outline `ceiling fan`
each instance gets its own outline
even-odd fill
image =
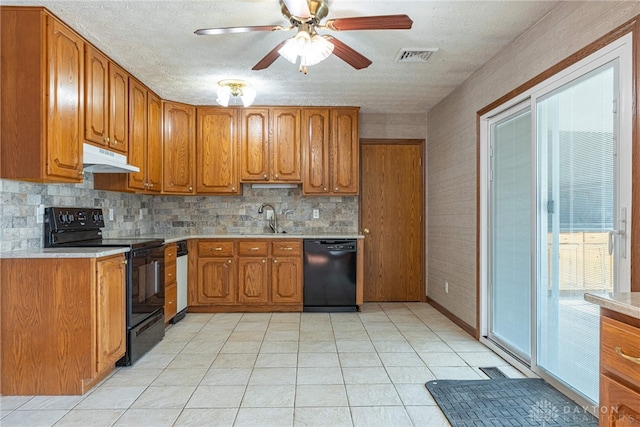
[[[329,11],[328,0],[279,0],[282,13],[290,22],[290,26],[271,25],[199,29],[194,32],[198,35],[211,35],[263,31],[297,30],[297,35],[281,42],[255,65],[252,69],[257,70],[267,69],[280,55],[295,64],[300,59],[300,71],[306,74],[307,66],[316,64],[333,53],[341,59],[356,69],[362,69],[368,67],[372,62],[352,48],[330,35],[319,35],[317,29],[338,31],[408,29],[412,27],[413,22],[406,14],[356,17],[329,19],[324,24],[320,23],[327,16]]]

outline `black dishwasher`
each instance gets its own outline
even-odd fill
[[[343,239],[327,240],[304,239],[304,292],[303,303],[305,312],[352,312],[357,311],[356,298],[356,259],[357,249],[356,240],[347,240]]]

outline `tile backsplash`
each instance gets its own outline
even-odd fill
[[[67,206],[102,207],[106,215],[110,207],[114,212],[114,221],[106,219],[105,236],[110,237],[159,233],[168,235],[183,234],[217,234],[260,233],[268,231],[266,212],[258,215],[258,209],[263,202],[275,206],[279,229],[288,233],[356,233],[358,229],[358,200],[357,196],[341,197],[303,197],[301,189],[254,189],[245,184],[242,196],[153,196],[94,190],[92,174],[86,174],[83,184],[42,184],[0,179],[0,251],[8,251],[43,247],[43,226],[37,215],[38,206]],[[312,209],[319,209],[320,219],[312,219]],[[140,220],[141,209],[144,215]]]

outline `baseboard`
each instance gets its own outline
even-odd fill
[[[427,303],[432,306],[446,317],[453,322],[458,326],[477,340],[479,339],[478,333],[477,329],[471,326],[456,316],[438,303],[432,299],[427,296]]]

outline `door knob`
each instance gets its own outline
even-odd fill
[[[367,228],[366,228],[363,230],[365,234],[370,234],[370,230]]]

